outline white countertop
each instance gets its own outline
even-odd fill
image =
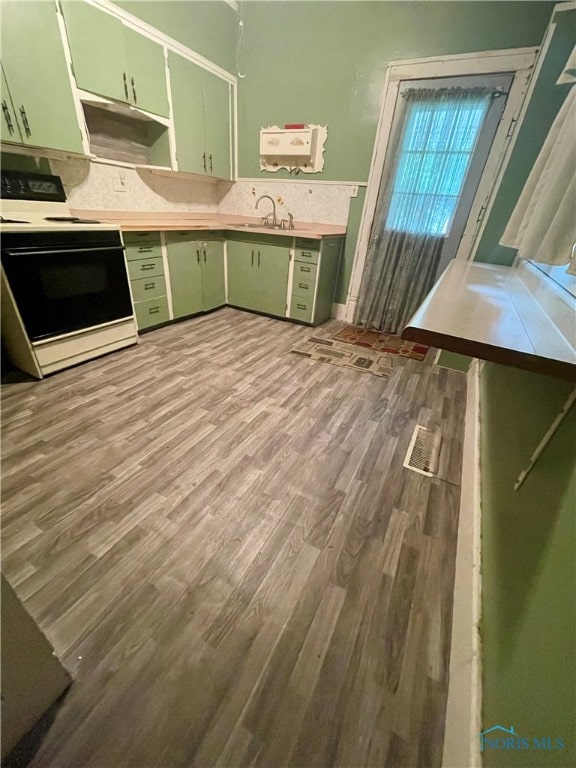
[[[573,305],[554,295],[554,286],[547,287],[547,302],[542,302],[528,286],[522,272],[530,268],[524,265],[520,269],[470,262],[452,261],[421,306],[402,332],[403,338],[466,355],[564,378],[576,379],[576,325]],[[546,311],[550,304],[554,304],[554,312]],[[543,273],[542,280],[550,280]]]

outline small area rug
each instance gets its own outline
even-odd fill
[[[315,360],[370,373],[385,378],[389,378],[394,368],[394,358],[389,354],[383,353],[375,349],[365,349],[361,351],[353,344],[339,342],[331,338],[314,337],[313,336],[291,348],[292,353]]]
[[[373,329],[368,329],[351,325],[345,325],[330,337],[334,340],[383,353],[400,356],[420,361],[424,359],[429,347],[409,341],[403,339],[398,335]]]

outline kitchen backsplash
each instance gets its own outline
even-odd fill
[[[91,210],[191,211],[201,213],[221,213],[254,217],[260,215],[254,205],[261,194],[270,195],[275,200],[278,218],[286,218],[290,211],[296,221],[325,223],[346,226],[351,196],[355,186],[346,184],[319,184],[309,180],[287,182],[266,180],[229,182],[197,181],[185,176],[163,175],[79,159],[50,160],[51,171],[62,178],[71,209]],[[270,211],[262,204],[263,216]]]
[[[343,225],[347,224],[351,193],[355,187],[345,184],[320,184],[309,180],[288,182],[266,180],[252,181],[222,182],[218,183],[219,200],[218,209],[220,213],[248,216],[259,216],[261,211],[255,209],[255,204],[260,195],[266,194],[271,196],[276,202],[278,218],[286,218],[289,211],[297,221]],[[261,206],[263,216],[270,212],[270,203],[266,206],[264,201]]]
[[[130,168],[89,162],[81,159],[70,159],[65,161],[55,160],[50,161],[52,172],[62,177],[70,207],[74,209],[105,210],[184,211],[208,212],[216,214],[218,205],[215,181],[206,182],[193,180],[183,176],[153,174],[148,171],[140,171]]]

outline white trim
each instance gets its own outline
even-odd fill
[[[295,257],[296,250],[295,249],[295,239],[293,238],[291,243],[289,255],[289,267],[287,287],[286,302],[285,317],[290,319],[292,293],[294,277]]]
[[[238,79],[208,59],[189,48],[123,9],[115,5],[109,0],[83,0],[90,4],[118,18],[130,28],[162,45],[166,46],[175,52],[199,65],[213,74],[235,85]]]
[[[369,183],[366,181],[332,181],[317,179],[312,179],[308,178],[304,179],[288,178],[275,178],[268,176],[262,177],[240,177],[236,178],[236,181],[254,183],[258,182],[273,183],[277,183],[281,184],[285,183],[302,184],[309,186],[313,184],[316,185],[332,185],[358,187],[366,187]]]
[[[576,1],[568,1],[570,2],[565,2],[555,5],[552,14],[553,15],[557,13],[567,11],[576,10]]]
[[[479,745],[479,736],[481,728],[481,662],[479,624],[481,613],[481,535],[480,434],[480,373],[482,364],[477,360],[473,360],[467,375],[467,393],[462,474],[455,577],[449,678],[442,768],[479,768],[481,764]]]
[[[506,172],[519,133],[519,129],[523,124],[526,112],[530,103],[534,89],[538,80],[542,65],[547,53],[556,27],[555,23],[551,22],[548,26],[541,46],[525,93],[524,100],[518,113],[515,124],[515,128],[506,149],[506,154],[502,159],[497,173],[493,181],[492,193],[486,204],[481,222],[476,234],[470,258],[474,259],[476,252],[481,240],[503,178]],[[553,16],[558,6],[555,6],[552,14]],[[576,3],[567,3],[576,7]]]
[[[166,232],[161,230],[160,235],[161,252],[163,264],[164,274],[166,285],[166,294],[169,318],[169,320],[174,320],[172,293],[172,283],[170,274],[170,270],[168,258],[168,252],[166,238]]]
[[[476,74],[492,74],[501,72],[528,73],[533,66],[538,48],[523,48],[506,51],[488,51],[391,63],[387,68],[382,91],[381,106],[366,195],[355,253],[347,300],[347,322],[353,322],[368,245],[369,236],[376,205],[393,123],[399,88],[402,80],[457,76]],[[486,168],[490,167],[494,174],[502,157],[501,150],[496,141],[505,139],[508,124],[502,122],[495,138],[469,218],[475,224],[474,216],[481,206],[480,194],[485,194],[484,182],[487,177]],[[515,76],[507,103],[508,115],[512,108],[518,108],[525,95],[526,84],[522,76]],[[464,258],[464,250],[459,250],[458,258]],[[510,141],[505,152],[510,152]]]
[[[341,321],[345,321],[346,311],[346,305],[344,304],[334,302],[332,305],[331,316],[334,319]]]

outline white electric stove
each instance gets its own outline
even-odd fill
[[[2,340],[14,364],[36,378],[138,342],[123,246],[119,228],[112,225],[75,217],[70,214],[61,180],[55,176],[2,170],[0,232],[1,236]]]

